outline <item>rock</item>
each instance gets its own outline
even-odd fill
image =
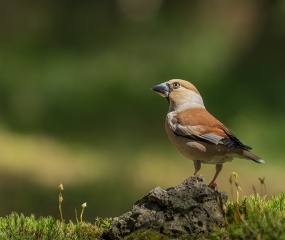
[[[152,190],[145,196],[134,204],[133,210],[113,219],[108,236],[112,239],[119,239],[128,235],[137,230],[145,229],[154,230],[171,238],[179,238],[205,236],[210,233],[212,227],[221,227],[225,225],[224,212],[224,205],[227,200],[227,195],[211,188],[206,185],[202,176],[196,175],[185,180],[177,186],[164,190],[159,187]]]

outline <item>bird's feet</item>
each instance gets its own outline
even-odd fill
[[[213,180],[212,182],[210,182],[208,186],[214,189],[218,186],[217,185]]]

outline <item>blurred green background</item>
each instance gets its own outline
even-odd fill
[[[266,160],[265,166],[242,160],[226,163],[217,181],[220,190],[230,191],[229,176],[233,170],[239,174],[239,181],[245,195],[253,193],[253,184],[260,193],[259,177],[265,177],[269,196],[284,190],[284,166],[285,150],[284,145],[285,93],[285,1],[226,0],[214,1],[127,0],[107,1],[102,0],[76,1],[25,1],[15,0],[11,1],[0,1],[0,206],[0,217],[15,211],[28,215],[34,213],[37,217],[51,215],[58,218],[58,186],[61,181],[64,186],[63,216],[66,220],[75,218],[74,207],[79,211],[83,202],[87,202],[84,219],[92,222],[96,216],[107,217],[117,216],[129,210],[134,202],[156,186],[166,188],[177,184],[194,173],[193,163],[179,154],[169,142],[164,130],[164,120],[167,110],[167,101],[149,89],[153,86],[173,78],[181,78],[190,81],[199,89],[208,110],[232,130],[242,142],[253,147],[255,153]],[[203,165],[201,172],[209,183],[214,173],[214,166]]]

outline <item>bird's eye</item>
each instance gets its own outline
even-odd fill
[[[174,82],[173,85],[174,88],[176,89],[180,87],[181,86],[179,82]]]

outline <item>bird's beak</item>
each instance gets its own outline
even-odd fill
[[[168,97],[168,95],[170,91],[170,90],[167,84],[165,83],[167,82],[163,83],[162,83],[151,88],[153,90],[159,94],[163,97]]]

